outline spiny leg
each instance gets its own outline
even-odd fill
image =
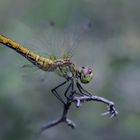
[[[74,88],[74,79],[71,79],[71,83],[70,84],[67,88],[64,95],[65,95],[66,98],[71,100],[74,94],[78,94]],[[67,95],[70,89],[71,88],[70,94],[71,93],[69,96]]]
[[[90,93],[82,87],[78,81],[76,83],[78,89],[82,95],[92,96],[92,94]]]
[[[63,100],[59,94],[58,95],[57,89],[61,87],[67,83],[69,81],[66,81],[62,83],[50,91],[52,92],[54,96],[56,96],[58,100],[62,102],[64,104],[65,104],[64,100]]]
[[[78,86],[77,87],[79,88],[80,94],[78,91],[77,93],[75,89],[74,91],[74,79],[71,79],[71,82],[67,88],[64,94],[67,99],[71,99],[72,98],[74,94],[80,95],[84,95],[83,94],[85,95]],[[71,88],[70,94],[71,93],[68,97],[68,94],[70,89]]]
[[[38,136],[40,136],[40,134],[46,130],[59,124],[60,123],[64,122],[65,123],[73,129],[76,127],[75,123],[67,117],[68,113],[69,110],[72,102],[68,95],[67,94],[72,86],[72,83],[69,84],[65,92],[64,93],[65,97],[67,97],[67,99],[66,104],[58,94],[57,91],[55,90],[67,83],[67,81],[66,81],[62,83],[52,90],[53,94],[63,103],[64,107],[63,108],[63,112],[61,117],[51,122],[44,125],[41,129]],[[54,94],[56,92],[57,94]],[[59,97],[61,98],[58,98]]]
[[[71,93],[71,99],[73,96],[76,92],[74,89],[74,79],[72,79],[72,83],[71,90],[72,88]]]
[[[70,83],[65,92],[64,95],[68,100],[69,98],[69,97],[68,94],[67,96],[68,92],[72,86],[72,83]]]

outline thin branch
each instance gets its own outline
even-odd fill
[[[116,116],[118,113],[115,108],[114,105],[114,103],[113,102],[106,99],[102,97],[98,96],[93,96],[95,95],[89,96],[83,95],[85,96],[74,96],[72,100],[74,102],[75,102],[77,107],[80,107],[81,103],[81,102],[90,101],[94,101],[101,102],[107,105],[108,109],[109,110],[101,115],[105,115],[110,114],[112,118],[113,117]]]
[[[60,118],[53,121],[47,124],[42,127],[39,134],[40,134],[46,130],[59,124],[59,123],[63,123],[61,122],[65,123],[73,129],[76,127],[76,124],[71,120],[67,118],[68,112],[70,108],[72,102],[70,102],[72,101],[68,99],[66,104],[64,104],[63,112],[61,117]]]
[[[87,95],[83,95],[85,96],[73,96],[71,99],[67,98],[67,102],[64,106],[62,116],[58,119],[51,122],[45,125],[41,128],[40,134],[46,130],[59,124],[63,122],[64,123],[65,123],[73,129],[76,127],[75,123],[67,118],[68,112],[72,103],[76,103],[76,107],[80,107],[81,103],[87,101],[94,101],[101,102],[107,105],[108,109],[108,111],[104,113],[103,114],[103,115],[107,115],[108,114],[112,116],[110,117],[113,117],[117,115],[118,113],[115,108],[114,105],[114,103],[113,102],[106,99],[102,97],[98,96],[91,95],[93,96]]]

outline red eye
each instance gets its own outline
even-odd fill
[[[90,70],[89,68],[89,74],[93,73],[92,72],[91,68]]]

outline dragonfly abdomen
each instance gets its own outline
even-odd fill
[[[35,65],[41,69],[45,71],[53,71],[57,69],[57,67],[61,67],[70,65],[72,64],[70,60],[68,59],[59,59],[51,60],[50,58],[46,58],[39,55],[35,53],[34,53],[28,49],[8,38],[2,35],[0,35],[0,43],[1,43],[14,50],[23,56]]]

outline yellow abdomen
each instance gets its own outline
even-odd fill
[[[57,67],[65,65],[71,65],[71,61],[68,59],[60,59],[52,60],[48,58],[43,57],[35,53],[34,53],[28,49],[8,38],[2,35],[0,35],[0,43],[1,43],[14,50],[23,56],[27,59],[32,63],[40,68],[45,71],[54,71]]]

